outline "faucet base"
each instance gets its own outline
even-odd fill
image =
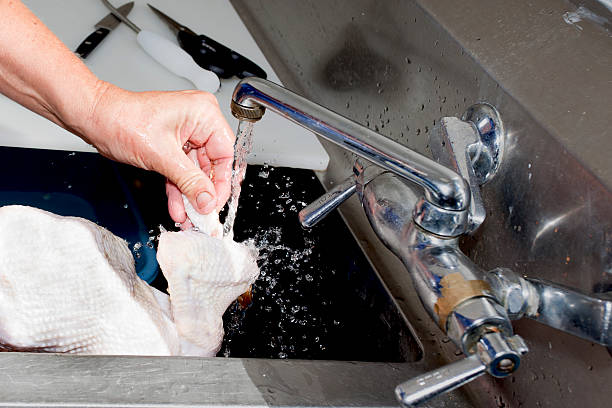
[[[493,178],[499,169],[503,158],[504,149],[505,133],[502,120],[499,113],[496,108],[487,103],[476,103],[468,108],[462,117],[462,121],[472,122],[475,126],[479,134],[480,142],[473,145],[468,148],[468,152],[477,181],[481,186]]]

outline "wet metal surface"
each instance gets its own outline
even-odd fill
[[[588,293],[609,293],[612,283],[612,169],[609,158],[612,147],[609,102],[612,98],[612,38],[608,29],[588,19],[569,25],[563,16],[578,9],[571,1],[556,0],[522,3],[499,1],[355,1],[327,2],[314,0],[288,4],[282,1],[232,1],[285,85],[310,99],[426,154],[428,134],[441,116],[459,116],[472,102],[485,101],[499,109],[508,133],[505,158],[497,176],[481,190],[488,217],[475,236],[465,239],[461,248],[484,270],[506,266],[518,273],[563,284]],[[612,374],[612,359],[605,348],[523,319],[514,323],[515,331],[525,338],[531,351],[514,377],[503,381],[480,379],[470,389],[478,406],[604,406],[608,403],[603,392]],[[355,199],[342,205],[343,216],[399,303],[424,344],[424,360],[434,365],[456,358],[454,349],[441,341],[442,335],[425,314],[400,263],[377,241]],[[328,187],[350,175],[354,157],[327,144],[331,157],[329,171],[321,176]],[[596,12],[595,0],[583,3]]]

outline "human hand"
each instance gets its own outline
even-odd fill
[[[155,171],[167,177],[166,189],[169,214],[175,222],[183,223],[187,219],[181,194],[185,195],[193,206],[201,213],[209,213],[215,209],[220,210],[229,198],[235,136],[222,114],[215,97],[211,94],[199,91],[155,92],[132,93],[105,83],[91,116],[90,122],[85,129],[79,132],[106,157],[145,169]]]
[[[93,145],[106,157],[161,173],[170,181],[167,187],[169,213],[176,222],[183,222],[187,219],[179,189],[199,212],[207,213],[223,206],[229,196],[234,134],[220,112],[216,99],[210,94],[198,91],[137,93],[125,91],[99,79],[34,15],[20,1],[0,1],[0,92],[28,108],[81,137]],[[182,148],[186,145],[197,158],[197,165],[188,158]]]

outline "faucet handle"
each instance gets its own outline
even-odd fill
[[[470,159],[469,152],[471,146],[478,146],[478,134],[472,124],[461,120],[455,117],[442,117],[439,124],[432,132],[429,141],[433,157],[440,163],[454,170],[467,180],[470,188],[470,200],[467,223],[467,231],[474,231],[484,221],[486,214],[480,194],[480,184],[477,179]]]
[[[497,378],[506,377],[518,369],[521,355],[527,353],[528,349],[522,338],[518,335],[507,337],[497,330],[484,333],[476,344],[474,353],[463,359],[416,377],[397,386],[395,390],[397,399],[403,406],[412,408],[437,396],[453,390],[472,381],[486,372]]]
[[[451,391],[483,375],[486,371],[486,367],[480,360],[476,354],[473,355],[424,374],[407,381],[399,385],[395,389],[396,399],[405,407],[411,408],[423,403],[437,396]]]
[[[356,190],[356,184],[353,176],[350,176],[323,195],[301,210],[298,215],[301,223],[303,227],[310,228],[317,224],[322,219],[335,209],[354,194]]]
[[[486,213],[481,196],[479,186],[484,184],[492,178],[500,167],[504,144],[504,128],[498,112],[493,106],[485,103],[478,103],[468,108],[461,120],[454,117],[442,117],[439,124],[431,133],[429,141],[431,151],[434,158],[437,162],[454,170],[468,181],[471,195],[467,231],[475,231],[484,220]]]
[[[306,228],[311,228],[355,193],[357,188],[357,185],[362,179],[365,184],[385,171],[382,168],[372,165],[363,166],[358,158],[355,163],[353,170],[354,174],[348,177],[339,184],[301,210],[298,215],[301,225]]]

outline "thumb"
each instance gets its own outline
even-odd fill
[[[193,207],[199,212],[205,214],[210,213],[216,206],[216,195],[214,185],[208,176],[182,151],[179,154],[168,158],[161,173],[167,177],[170,181],[176,185],[183,195],[185,195]]]

